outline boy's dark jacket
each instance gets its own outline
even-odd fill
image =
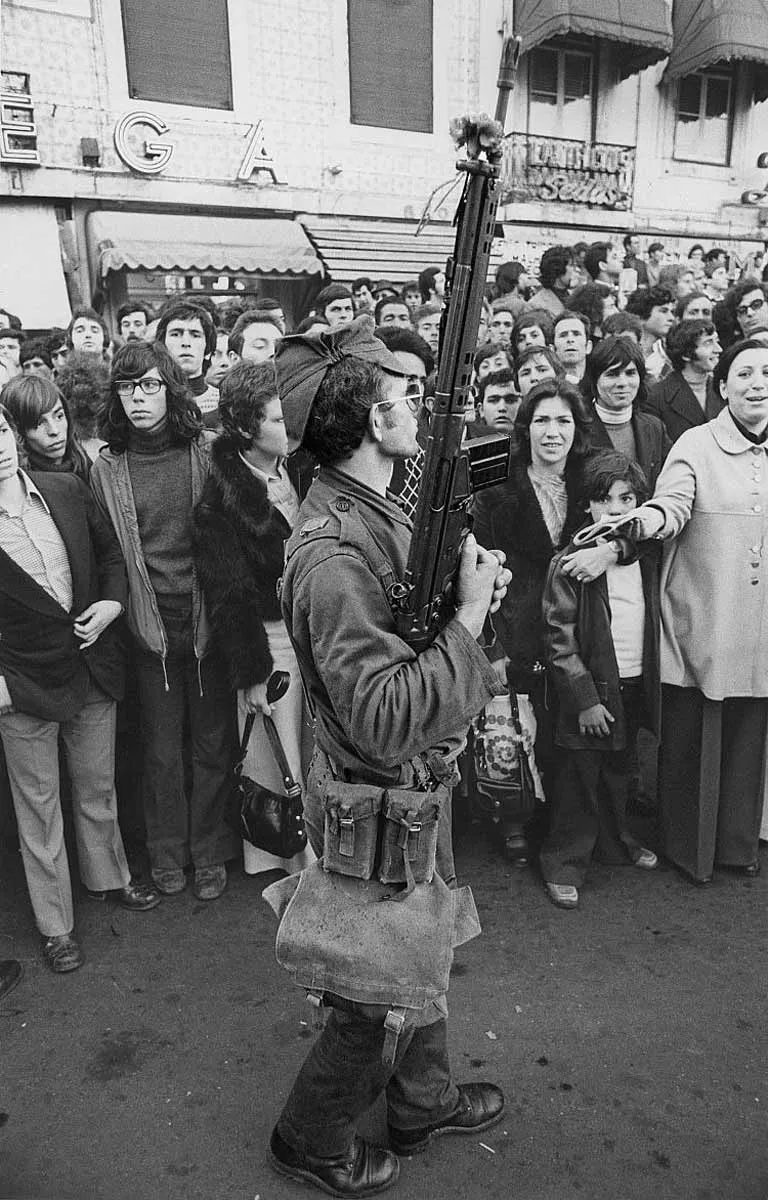
[[[618,669],[611,632],[611,618],[606,574],[589,584],[578,583],[561,570],[561,560],[575,548],[571,544],[552,559],[543,594],[543,613],[547,667],[558,695],[557,744],[568,749],[620,750],[626,745],[626,732]],[[645,700],[645,723],[653,732],[658,733],[660,702],[659,643],[659,555],[655,547],[639,559],[645,605],[645,619],[643,657],[643,680]],[[578,713],[598,703],[604,704],[615,720],[608,738],[584,736],[578,730]]]
[[[222,433],[212,445],[210,474],[193,515],[193,537],[195,564],[205,597],[215,647],[224,655],[231,687],[238,690],[267,680],[274,669],[264,622],[282,619],[276,588],[283,571],[283,547],[291,531],[287,521],[268,499],[266,486],[241,460],[236,440]],[[296,455],[287,460],[288,473],[300,493],[310,485],[311,469],[301,481],[295,471],[305,467]]]
[[[95,601],[109,599],[127,605],[127,581],[124,561],[111,524],[101,516],[87,487],[74,474],[34,473],[29,477],[43,496],[64,543],[71,569],[73,602],[69,613],[4,552],[0,549],[0,675],[4,676],[16,711],[59,723],[76,717],[86,698],[90,677],[112,700],[122,698],[124,681],[124,648],[119,621],[112,623],[91,647],[83,651],[74,631],[75,618]]]

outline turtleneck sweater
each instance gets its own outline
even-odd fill
[[[637,452],[634,432],[631,422],[633,414],[632,407],[618,411],[604,408],[595,400],[594,407],[597,416],[603,425],[614,449],[623,454],[633,462],[637,462]]]
[[[190,444],[175,440],[166,420],[158,429],[147,432],[131,429],[129,436],[127,459],[143,552],[150,579],[162,610],[165,596],[169,598],[168,605],[177,608],[181,597],[191,598],[193,573],[192,558],[192,486]]]

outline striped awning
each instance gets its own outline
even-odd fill
[[[665,71],[664,80],[680,78],[719,63],[746,62],[757,64],[754,79],[755,99],[764,100],[768,95],[768,0],[679,0],[675,0],[673,17],[674,43]]]
[[[273,275],[303,275],[322,274],[323,268],[300,223],[291,219],[223,217],[145,212],[100,211],[92,212],[88,219],[88,238],[97,251],[102,276],[122,268],[175,271],[245,271]]]
[[[515,7],[515,33],[522,38],[522,52],[526,53],[548,39],[569,34],[603,39],[617,44],[619,72],[626,77],[666,57],[672,48],[672,21],[670,0],[517,0]]]

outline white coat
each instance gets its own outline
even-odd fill
[[[712,701],[732,697],[768,697],[768,584],[766,554],[768,527],[768,442],[755,446],[741,433],[726,408],[712,421],[683,433],[673,447],[660,474],[651,504],[663,511],[666,521],[660,535],[665,539],[661,584],[661,682],[700,690]]]

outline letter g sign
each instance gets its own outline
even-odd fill
[[[115,126],[113,138],[116,151],[121,160],[132,170],[145,175],[157,175],[169,164],[174,153],[175,145],[145,139],[143,146],[143,158],[129,142],[129,135],[140,126],[147,126],[158,135],[168,134],[169,128],[162,119],[148,111],[132,111],[122,116]]]

